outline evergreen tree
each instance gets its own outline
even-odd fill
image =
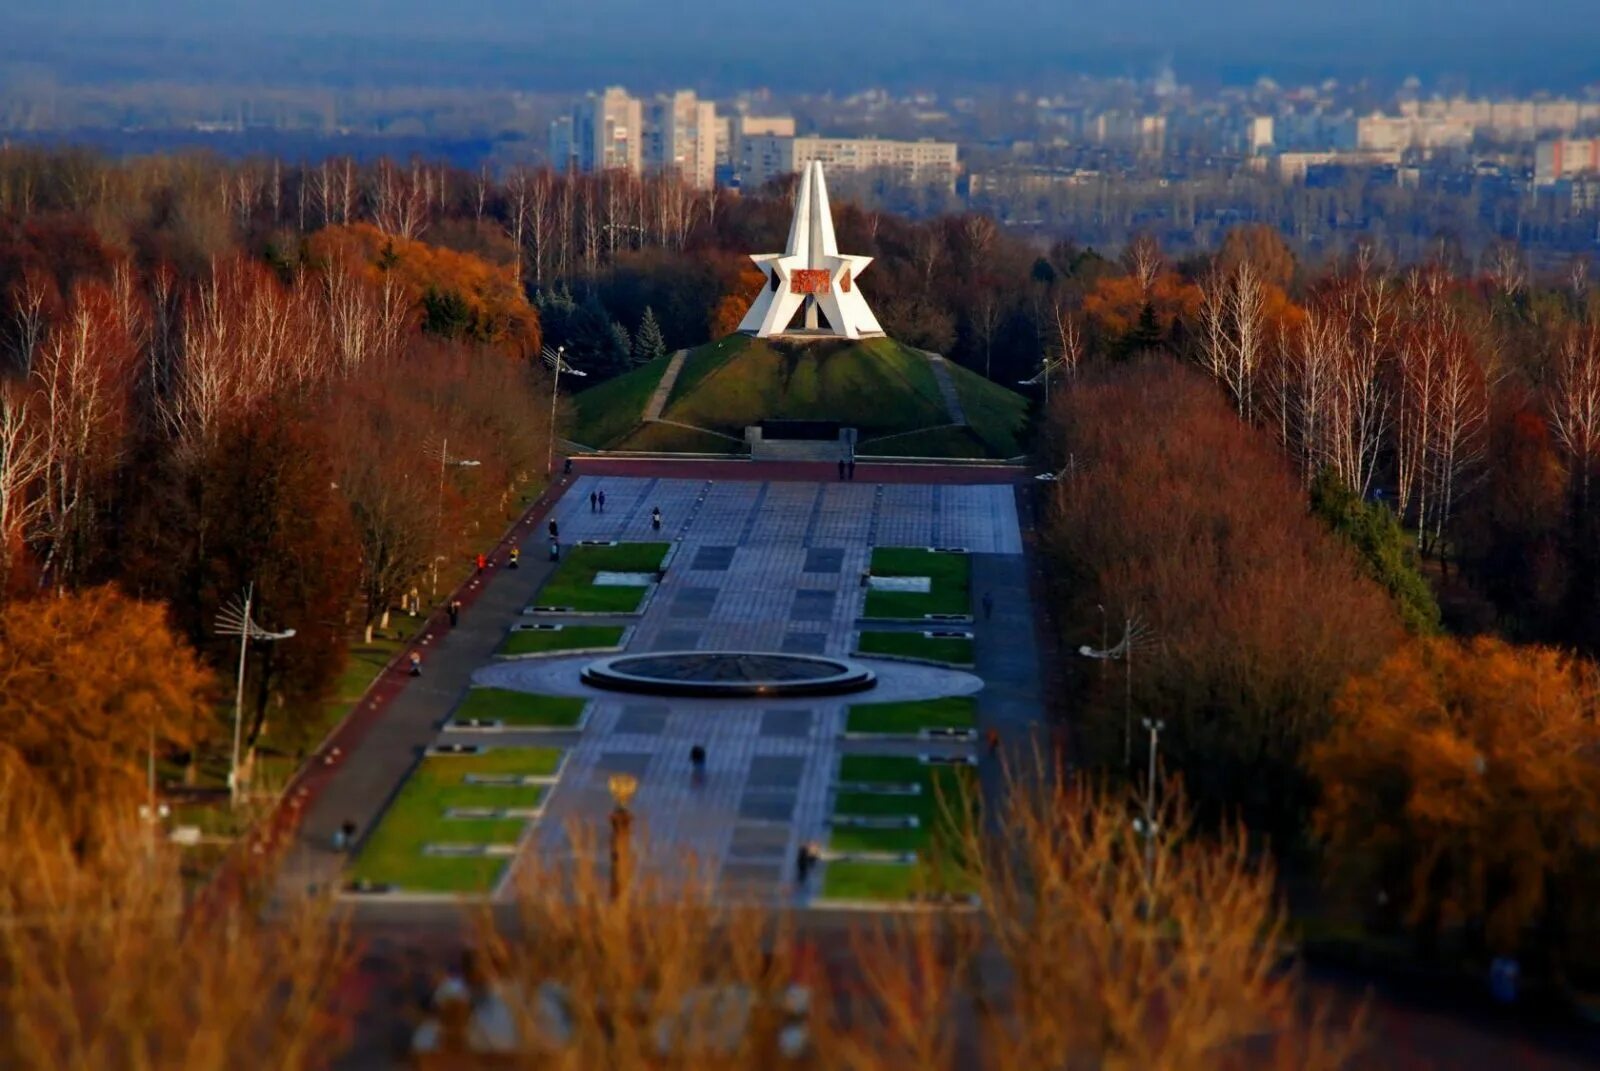
[[[626,368],[630,360],[630,356],[634,351],[632,341],[626,328],[619,322],[613,321],[610,326],[610,332],[613,340],[611,350],[613,356],[611,362],[616,364],[619,371]]]
[[[1408,630],[1416,634],[1429,635],[1440,631],[1441,613],[1433,592],[1418,566],[1414,544],[1391,512],[1379,503],[1365,502],[1329,469],[1324,468],[1315,479],[1310,490],[1311,511],[1358,551],[1369,575],[1386,589],[1397,605]]]
[[[646,305],[641,321],[633,340],[633,363],[639,366],[666,354],[666,345],[659,324],[652,308]]]

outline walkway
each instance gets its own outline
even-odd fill
[[[950,372],[947,360],[941,355],[928,353],[929,362],[945,404],[946,409],[952,422],[959,425],[966,425],[967,421],[964,413],[964,409]]]
[[[641,421],[646,423],[656,421],[660,419],[687,357],[689,350],[681,349],[673,353],[658,385],[641,415]]]

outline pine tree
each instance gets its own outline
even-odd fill
[[[651,307],[647,305],[633,340],[633,364],[640,365],[665,355],[666,345],[659,324]]]
[[[629,333],[621,323],[613,321],[610,326],[610,331],[612,338],[611,350],[614,355],[608,363],[614,363],[618,372],[625,371],[629,365],[631,355],[634,351]]]

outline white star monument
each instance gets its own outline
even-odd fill
[[[801,175],[795,210],[785,252],[750,256],[767,277],[767,283],[739,325],[739,331],[761,337],[784,336],[859,338],[885,334],[856,285],[856,280],[873,258],[866,256],[842,255],[838,252],[821,162],[813,161]],[[803,314],[802,322],[791,330],[790,325],[798,312]]]

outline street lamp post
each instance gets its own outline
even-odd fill
[[[1124,768],[1131,769],[1132,760],[1131,743],[1132,670],[1134,651],[1146,634],[1144,627],[1137,617],[1127,617],[1125,621],[1122,638],[1115,647],[1103,647],[1098,650],[1087,645],[1080,646],[1077,653],[1081,656],[1102,661],[1120,661],[1125,665]],[[1103,645],[1105,641],[1106,626],[1103,618]],[[1105,609],[1101,606],[1102,616]]]
[[[437,452],[439,463],[439,471],[436,496],[436,536],[443,526],[443,490],[447,465],[463,468],[476,468],[482,463],[474,459],[450,458],[448,450],[448,437],[441,439]],[[437,600],[437,563],[443,556],[435,555],[431,569],[431,599]]]
[[[637,778],[625,773],[615,773],[608,778],[607,786],[615,804],[610,814],[610,894],[613,901],[620,899],[631,878],[631,830],[633,818],[629,805],[638,787]]]
[[[242,731],[242,706],[247,654],[250,640],[273,642],[290,638],[296,634],[296,630],[269,631],[257,624],[252,617],[253,595],[253,582],[246,586],[242,601],[236,601],[219,610],[215,620],[215,630],[221,635],[240,637],[240,650],[237,668],[232,750],[228,780],[231,806],[237,806],[239,792],[239,767]]]
[[[1149,734],[1148,765],[1144,820],[1146,843],[1145,860],[1147,884],[1153,871],[1154,862],[1155,836],[1158,829],[1155,819],[1155,795],[1157,756],[1160,734],[1164,728],[1164,720],[1145,718],[1141,722]]]
[[[564,346],[559,346],[553,351],[546,346],[542,354],[545,364],[553,371],[549,434],[547,452],[547,474],[553,473],[553,449],[556,426],[556,415],[559,381],[562,372],[586,378],[587,373],[572,366],[564,360]]]

